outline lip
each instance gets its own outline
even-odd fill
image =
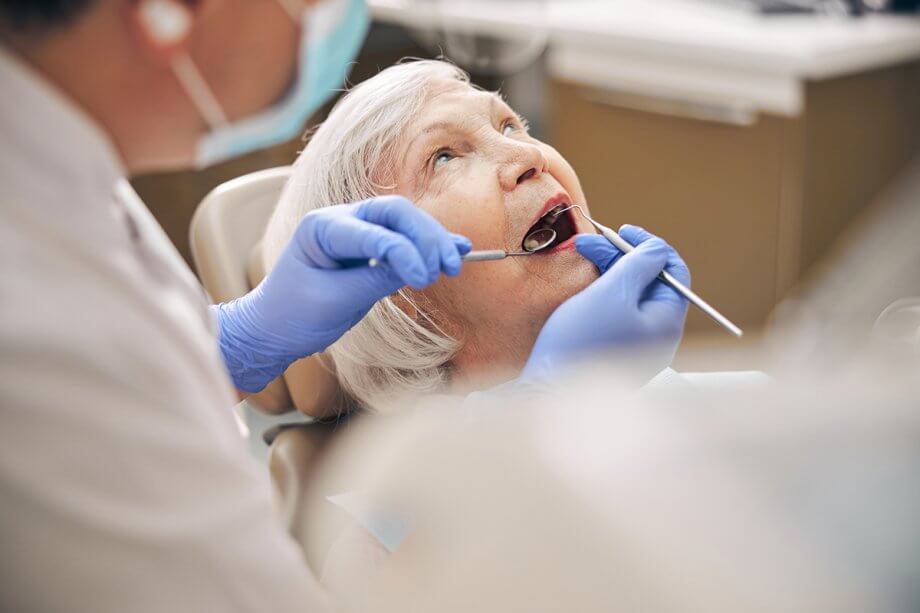
[[[542,217],[548,213],[551,209],[561,204],[572,205],[571,197],[564,191],[560,191],[545,202],[538,213],[533,219],[530,227],[536,225]],[[577,221],[572,215],[572,221],[576,232],[570,237],[557,245],[551,249],[539,251],[541,255],[547,255],[575,249],[575,239],[578,234],[578,226]],[[571,213],[566,214],[571,216]]]
[[[551,249],[541,252],[547,255],[556,253],[575,249],[575,243],[576,239],[579,234],[577,233],[572,235],[572,236],[561,243],[560,243]]]
[[[571,197],[565,192],[560,192],[548,199],[539,212],[532,220],[528,227],[531,227],[537,223],[541,217],[542,217],[554,207],[560,204],[573,204],[571,201]]]

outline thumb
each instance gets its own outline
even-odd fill
[[[602,236],[594,234],[579,234],[576,238],[575,246],[578,252],[584,257],[596,265],[602,275],[624,254],[608,240]]]
[[[451,236],[454,244],[461,255],[465,255],[472,250],[472,244],[469,238],[460,234],[452,233]]]
[[[368,308],[377,301],[396,292],[407,285],[405,281],[394,267],[387,262],[381,262],[374,267],[362,266],[335,271],[337,282],[337,289],[341,295],[352,295],[356,304],[366,303]]]

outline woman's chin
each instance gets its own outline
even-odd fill
[[[585,288],[599,276],[596,266],[577,252],[574,241],[569,244],[563,244],[548,253],[535,255],[527,260],[529,272],[553,289],[553,293],[565,300]]]

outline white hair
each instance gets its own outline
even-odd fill
[[[269,222],[263,241],[263,259],[268,271],[289,241],[302,218],[313,209],[368,199],[393,186],[378,183],[393,170],[389,158],[405,129],[419,113],[434,82],[448,80],[469,83],[468,74],[448,63],[434,60],[421,60],[397,64],[354,87],[340,99],[294,164],[293,173],[283,191],[278,205]],[[342,388],[349,397],[339,411],[349,408],[348,403],[372,410],[383,410],[399,398],[441,390],[448,378],[448,363],[459,347],[459,343],[439,327],[432,312],[406,289],[397,292],[402,309],[391,296],[376,304],[360,322],[327,350]]]

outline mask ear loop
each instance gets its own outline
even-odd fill
[[[207,84],[200,72],[190,58],[186,52],[179,52],[172,58],[172,68],[175,75],[182,85],[191,100],[212,131],[226,126],[229,122],[220,104]]]
[[[186,52],[178,48],[192,30],[193,22],[192,14],[188,8],[175,0],[142,0],[138,8],[138,18],[149,36],[165,49],[177,48],[170,61],[173,72],[191,101],[212,131],[227,125],[228,121],[223,109],[192,60]]]
[[[306,6],[304,6],[303,0],[278,0],[279,3],[295,24],[301,24]]]
[[[172,58],[172,68],[174,73],[183,86],[186,92],[212,131],[225,127],[229,122],[225,112],[201,73],[186,52],[179,52]],[[278,0],[280,5],[296,24],[300,24],[305,8],[301,0]],[[147,0],[151,2],[162,2],[165,0]],[[192,27],[189,20],[188,28]]]

